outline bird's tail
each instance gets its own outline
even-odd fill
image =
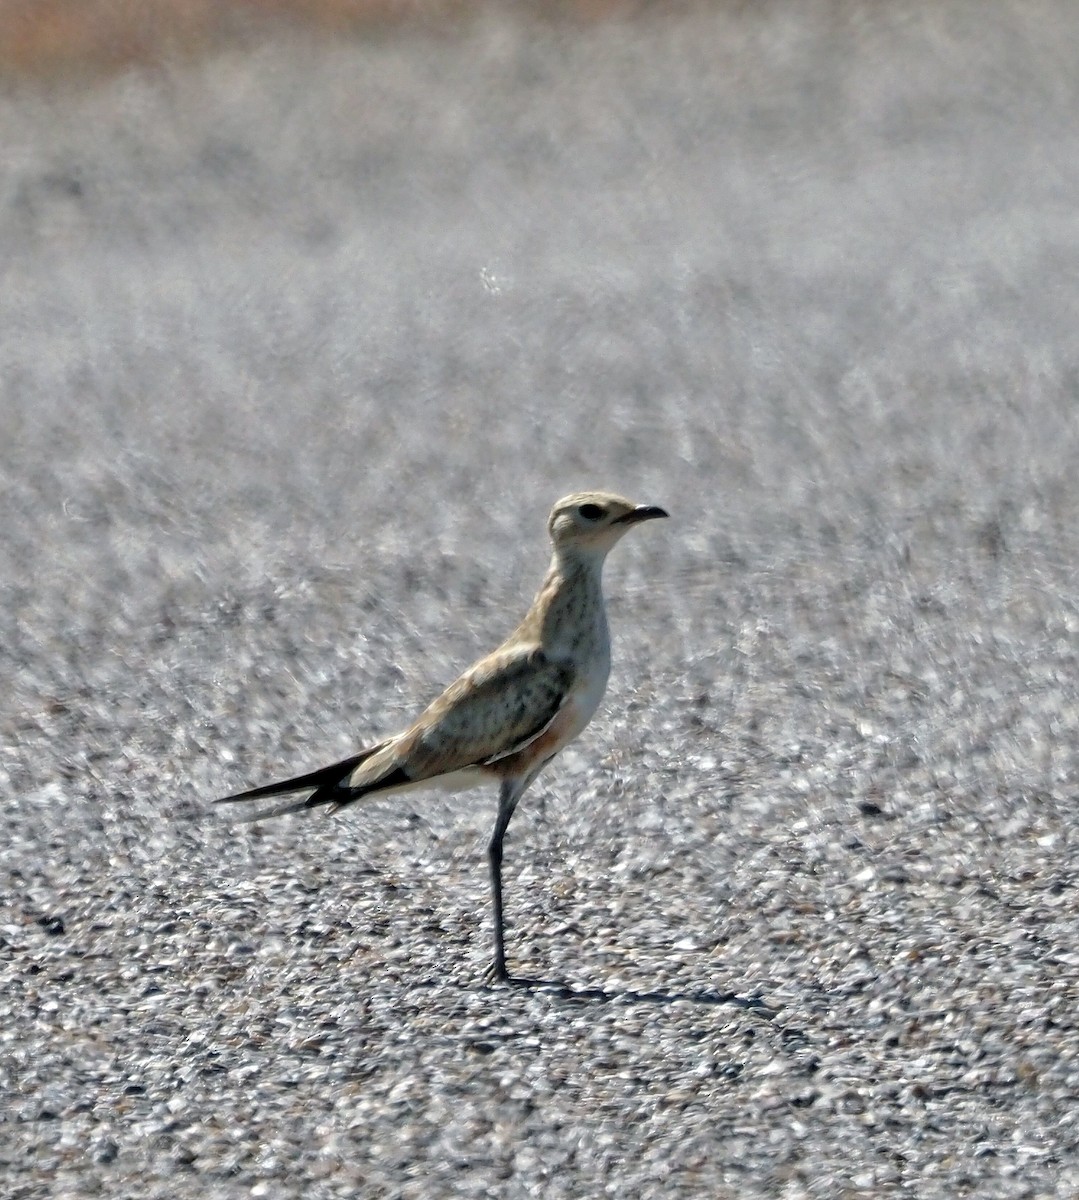
[[[329,804],[343,804],[356,797],[356,791],[347,786],[346,781],[358,766],[385,746],[383,742],[342,761],[309,773],[217,799],[214,803],[232,803],[279,795],[288,795],[300,792],[310,792],[306,796],[243,817],[242,822],[247,823]]]

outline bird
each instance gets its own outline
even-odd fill
[[[604,695],[610,670],[610,643],[601,574],[608,553],[631,527],[669,515],[662,507],[636,503],[606,491],[582,491],[565,497],[553,505],[546,527],[554,550],[547,574],[523,620],[499,647],[470,666],[403,730],[339,762],[308,773],[220,798],[216,803],[238,803],[276,796],[304,795],[245,817],[250,822],[323,807],[333,813],[357,803],[423,788],[457,790],[495,782],[499,788],[497,818],[487,852],[493,903],[494,957],[484,977],[490,982],[512,983],[506,960],[502,878],[503,840],[519,800],[543,768],[588,725]]]

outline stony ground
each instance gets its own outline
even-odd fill
[[[0,1170],[6,1197],[215,1197],[1073,1197],[1079,1193],[1079,835],[1076,830],[1079,453],[1079,9],[1068,2],[774,2],[646,13],[585,28],[485,15],[454,30],[325,43],[294,36],[183,67],[145,69],[87,89],[4,92],[0,225],[0,767],[5,817],[0,857]],[[211,797],[335,758],[393,728],[513,625],[545,567],[544,516],[555,497],[582,484],[615,487],[673,513],[620,546],[607,569],[616,660],[605,709],[531,791],[511,828],[506,861],[512,966],[545,985],[488,988],[490,794],[384,802],[336,819],[231,827]]]

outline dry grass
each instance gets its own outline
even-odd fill
[[[259,32],[274,23],[288,22],[332,31],[413,22],[444,22],[478,7],[476,0],[0,0],[0,74],[9,77],[53,77],[66,74],[95,74],[120,69],[135,62],[152,62],[167,56],[196,54]],[[628,0],[537,0],[537,10],[592,20],[636,6]]]

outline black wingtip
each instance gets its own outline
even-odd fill
[[[330,794],[337,791],[356,767],[382,746],[375,746],[342,761],[306,774],[276,782],[215,799],[213,803],[220,804],[241,802],[276,795],[283,795],[303,791],[310,791],[316,794],[321,792],[326,793],[326,799],[314,803],[323,803],[332,798]],[[284,806],[283,811],[294,811],[297,806]],[[309,806],[306,800],[297,807]],[[314,801],[314,794],[309,800]]]

